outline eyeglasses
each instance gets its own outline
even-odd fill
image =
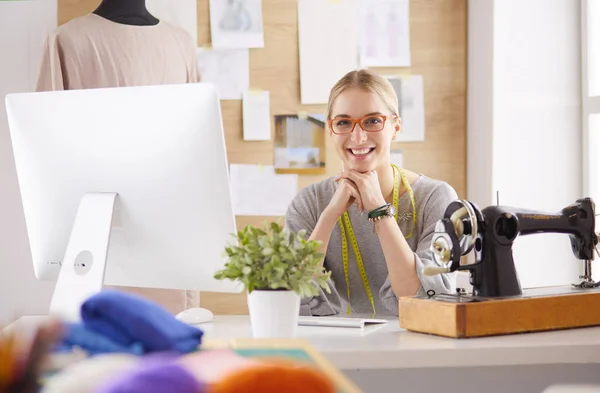
[[[330,129],[336,134],[340,135],[352,133],[356,124],[359,124],[362,129],[367,132],[379,132],[384,128],[386,120],[389,118],[397,118],[397,115],[392,115],[388,116],[384,115],[368,115],[361,118],[355,119],[354,118],[340,117],[335,118],[328,121]]]

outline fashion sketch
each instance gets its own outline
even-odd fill
[[[249,31],[252,27],[252,18],[246,7],[246,0],[227,0],[227,8],[219,23],[220,29],[226,31]]]

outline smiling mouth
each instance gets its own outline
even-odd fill
[[[371,148],[361,148],[347,149],[348,152],[352,155],[358,157],[364,157],[368,155],[376,149],[373,147],[369,147]]]

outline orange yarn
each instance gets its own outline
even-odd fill
[[[53,319],[40,325],[35,333],[33,340],[30,345],[24,345],[25,340],[21,337],[20,333],[14,330],[0,334],[0,393],[8,392],[13,393],[32,393],[40,391],[38,379],[43,368],[43,363],[50,352],[51,348],[58,340],[62,333],[62,324],[58,321]]]
[[[333,382],[324,374],[313,368],[294,363],[285,362],[281,364],[269,364],[259,365],[230,373],[220,381],[214,384],[208,389],[208,393],[279,393],[283,392],[290,393],[335,393],[335,388]]]
[[[0,392],[8,392],[9,387],[13,384],[16,378],[17,366],[17,353],[16,349],[17,345],[17,336],[13,331],[8,333],[4,333],[0,335]]]

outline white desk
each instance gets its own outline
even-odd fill
[[[373,392],[379,393],[398,391],[398,387],[405,387],[408,392],[436,391],[459,392],[527,392],[540,393],[551,384],[583,383],[600,384],[600,327],[549,332],[458,340],[409,332],[399,329],[398,319],[392,319],[385,325],[369,326],[363,329],[316,327],[298,327],[298,337],[306,339],[368,393]],[[252,337],[248,316],[216,316],[214,322],[198,325],[205,333],[204,339],[245,338]],[[41,317],[25,317],[16,322],[16,326],[33,323]]]

